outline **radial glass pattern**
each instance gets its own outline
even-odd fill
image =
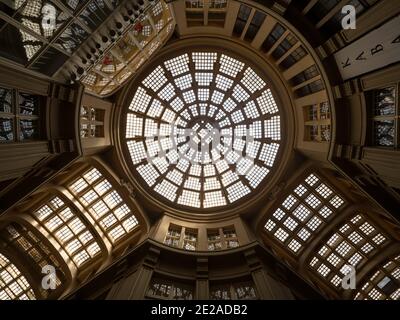
[[[281,121],[278,107],[271,90],[262,77],[253,69],[242,62],[224,53],[216,52],[188,52],[165,61],[154,69],[136,88],[127,114],[125,136],[128,149],[134,170],[143,180],[144,184],[169,201],[180,205],[197,208],[209,208],[225,206],[237,201],[254,191],[271,171],[280,147],[281,137]]]

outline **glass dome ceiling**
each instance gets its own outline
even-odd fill
[[[185,53],[159,64],[136,88],[126,116],[125,143],[129,152],[135,175],[146,185],[160,196],[171,203],[196,208],[211,208],[229,205],[250,194],[265,180],[274,165],[281,144],[281,121],[278,107],[271,90],[260,74],[243,62],[224,53],[203,51]]]

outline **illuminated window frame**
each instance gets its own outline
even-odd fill
[[[97,242],[95,233],[88,227],[88,223],[83,220],[73,209],[57,196],[54,196],[44,204],[43,204],[33,213],[33,217],[54,237],[77,268],[80,268],[89,262],[101,255],[101,249],[99,243]]]
[[[308,264],[312,271],[334,287],[340,290],[342,282],[344,276],[351,272],[350,266],[354,267],[356,271],[360,268],[372,257],[389,242],[389,238],[381,232],[369,218],[365,214],[357,213],[346,222],[336,229],[332,235],[327,239],[326,243],[319,248],[314,256],[310,260]]]
[[[304,140],[308,141],[317,142],[329,142],[331,133],[330,132],[331,121],[330,108],[329,103],[327,101],[303,107],[304,117],[305,132],[304,133]]]
[[[8,259],[4,255],[0,253],[0,300],[36,300],[35,295],[28,281],[22,274],[18,268]]]
[[[324,226],[328,224],[331,219],[338,210],[342,210],[345,204],[345,200],[316,173],[311,173],[299,184],[291,192],[269,218],[265,224],[264,229],[267,233],[271,237],[286,248],[291,253],[296,255],[300,253],[303,249]]]
[[[365,283],[361,286],[354,299],[357,300],[400,300],[400,255],[398,255],[379,267],[377,271],[373,273]]]
[[[60,262],[56,257],[52,251],[52,248],[49,248],[33,231],[28,229],[24,226],[16,223],[9,223],[2,231],[7,237],[7,241],[9,246],[27,255],[32,259],[32,263],[35,264],[38,273],[41,274],[42,268],[49,264],[53,266],[57,269],[55,283],[57,288],[64,284],[66,277],[62,269]],[[45,290],[41,290],[41,294],[45,297],[50,293]]]
[[[380,148],[398,149],[400,145],[400,105],[399,101],[400,83],[394,83],[392,84],[366,92],[366,97],[369,108],[368,112],[370,120],[369,131],[368,133],[370,145]]]
[[[207,229],[207,245],[208,251],[216,251],[235,248],[239,246],[239,242],[237,234],[234,225],[218,228],[213,228]]]
[[[127,205],[120,193],[116,191],[111,182],[96,168],[90,168],[83,173],[79,178],[73,180],[68,186],[72,194],[79,200],[82,205],[100,227],[113,244],[114,244],[132,234],[139,224],[138,220],[132,211],[130,206]]]
[[[171,223],[168,228],[167,233],[164,239],[164,244],[169,246],[186,250],[193,251],[197,250],[198,246],[198,229],[187,227],[180,226],[175,224]]]

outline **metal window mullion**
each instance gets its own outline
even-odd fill
[[[178,244],[178,248],[183,248],[184,238],[185,230],[186,228],[182,226],[180,226],[181,230],[180,228],[180,236]]]
[[[270,56],[272,53],[283,41],[290,33],[289,30],[285,30],[278,39],[276,39],[274,44],[271,47],[266,53],[267,56]]]
[[[64,21],[62,25],[56,30],[54,35],[51,38],[51,40],[47,40],[44,45],[40,49],[33,59],[30,60],[26,66],[27,68],[31,68],[42,56],[43,53],[46,52],[49,47],[50,47],[54,48],[66,55],[71,56],[71,54],[61,50],[56,46],[54,46],[54,43],[59,39],[61,35],[74,21],[73,15],[71,14],[69,10],[63,10],[66,8],[62,5],[63,8],[60,10],[64,13],[67,13],[69,16],[66,21]],[[57,6],[59,5],[58,1],[57,3],[56,1]]]
[[[223,228],[218,228],[220,237],[221,249],[222,250],[227,249],[227,244],[225,240],[224,231],[223,233]]]
[[[27,27],[21,23],[13,19],[6,14],[1,11],[0,12],[0,19],[1,19],[12,25],[17,28],[17,29],[22,30],[38,40],[41,41],[46,44],[50,42],[46,38],[41,35],[38,34],[34,31]]]

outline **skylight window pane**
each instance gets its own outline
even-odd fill
[[[126,137],[128,138],[132,138],[137,136],[141,136],[142,134],[143,123],[143,119],[136,116],[136,115],[127,113],[129,114],[127,116],[126,133]]]
[[[184,90],[188,89],[193,86],[192,85],[193,80],[191,75],[189,74],[175,79],[175,82],[176,86],[182,90]]]
[[[213,70],[214,66],[215,61],[216,63],[217,57],[217,53],[209,52],[196,52],[192,53],[192,58],[195,65],[196,70]]]
[[[28,281],[22,274],[18,268],[7,259],[4,255],[0,253],[0,300],[35,300],[36,298],[34,293]]]
[[[238,75],[239,72],[243,69],[244,65],[244,63],[237,60],[231,57],[230,57],[223,54],[221,55],[220,64],[221,64],[220,68],[220,72],[224,73],[234,78]]]
[[[213,73],[195,73],[195,78],[199,86],[210,86],[210,85],[213,80]]]
[[[274,140],[279,140],[281,139],[281,135],[280,130],[281,130],[280,125],[280,116],[275,116],[270,119],[265,121],[265,136],[266,138],[270,138]]]
[[[170,101],[175,95],[175,90],[172,84],[170,83],[169,82],[158,94],[158,95],[161,100]]]
[[[217,75],[216,80],[216,86],[217,88],[223,90],[221,91],[226,91],[231,88],[233,84],[233,80],[230,79],[226,77],[221,75]]]
[[[250,68],[247,68],[241,81],[246,88],[252,93],[253,93],[258,90],[260,90],[264,88],[266,84],[265,83],[254,71],[254,70],[249,67]]]
[[[177,196],[177,194],[176,193],[178,188],[174,185],[166,180],[163,180],[163,181],[155,186],[154,190],[161,195],[165,197],[171,201],[174,201]]]
[[[151,98],[146,92],[143,88],[139,87],[136,92],[134,97],[129,107],[130,110],[135,111],[141,112],[145,112],[150,102]]]
[[[256,100],[259,106],[262,113],[263,114],[274,114],[278,112],[278,108],[274,98],[270,89],[265,90],[267,91],[263,91],[261,96]]]
[[[188,63],[189,65],[189,58],[188,54],[184,54],[172,59],[166,61],[165,64],[166,68],[171,72],[174,77],[181,74],[188,72],[189,70]]]
[[[187,190],[183,190],[182,194],[178,199],[178,204],[186,205],[195,207],[199,208],[200,206],[200,200],[199,193],[197,192]]]
[[[165,75],[164,69],[160,66],[158,66],[150,75],[143,80],[143,84],[148,88],[153,89],[151,90],[157,91],[168,81]]]

